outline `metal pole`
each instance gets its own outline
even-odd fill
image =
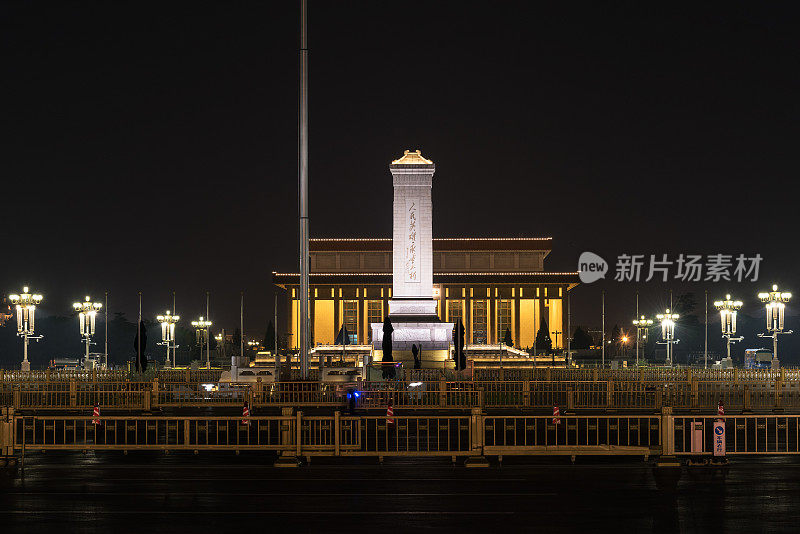
[[[172,368],[176,368],[176,341],[173,334],[172,339]],[[173,300],[172,313],[174,317],[177,314],[176,309],[176,294],[173,290]],[[168,341],[167,345],[168,355],[169,360],[169,347],[170,343]],[[177,331],[177,327],[175,330]]]
[[[26,323],[23,335],[24,344],[23,342],[24,349],[23,370],[29,370],[28,355],[28,334],[27,325]]]
[[[105,339],[104,343],[105,361],[105,368],[108,369],[108,293],[106,290],[105,295]]]
[[[307,35],[307,0],[301,0],[301,31],[300,54],[300,105],[299,144],[299,189],[300,279],[299,297],[300,301],[300,327],[299,338],[301,378],[308,379],[309,330],[308,325],[309,314],[308,305],[309,281],[309,227],[308,204],[308,58]]]
[[[242,290],[241,294],[240,315],[240,359],[239,363],[243,363],[244,359],[244,297],[244,293]]]
[[[707,369],[708,344],[708,293],[706,289],[705,294],[705,333],[704,356],[704,368]]]
[[[601,349],[602,367],[605,367],[605,314],[604,297],[605,293],[603,290],[601,293],[602,318],[601,327]]]
[[[539,305],[538,292],[538,286],[537,289],[536,299],[534,299],[534,348],[534,368],[537,364],[538,340],[538,334],[539,326],[537,322],[537,313]]]
[[[636,365],[638,368],[639,362],[639,344],[640,332],[639,325],[635,325],[637,326],[636,335]],[[639,320],[639,293],[637,290],[636,295],[636,319]]]
[[[141,332],[142,310],[142,294],[140,290],[138,294],[139,298],[139,316],[137,326],[137,371],[141,358],[142,349],[141,342]]]
[[[278,353],[278,321],[277,323],[278,315],[278,302],[277,293],[275,293],[274,298],[274,340],[273,349],[275,368],[275,379],[278,380],[280,372],[280,357]]]
[[[777,353],[778,344],[777,343],[778,336],[778,332],[776,329],[773,334],[773,359],[777,359],[778,358]]]
[[[672,350],[673,349],[672,345],[672,341],[674,337],[674,324],[672,330],[668,332],[667,354],[668,364],[670,367],[673,365]],[[673,303],[673,293],[670,289],[670,313],[674,314]]]
[[[210,331],[207,325],[205,328],[205,341],[206,345],[207,365],[207,369],[210,369]],[[210,323],[210,292],[206,291],[206,321]]]

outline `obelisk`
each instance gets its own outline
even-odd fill
[[[416,344],[427,357],[442,362],[447,359],[453,324],[442,322],[437,315],[437,302],[433,296],[432,207],[431,191],[435,166],[433,162],[423,157],[419,150],[413,151],[406,150],[401,158],[394,160],[390,166],[394,190],[393,203],[393,271],[392,294],[389,303],[389,316],[393,325],[393,350],[408,351]],[[382,323],[372,323],[374,349],[379,349],[383,334]]]
[[[390,304],[390,317],[408,315],[436,317],[436,303],[433,299],[432,252],[432,202],[431,198],[432,180],[435,170],[433,162],[422,157],[419,150],[413,152],[406,150],[401,158],[392,162],[389,169],[392,175],[394,192],[393,206],[393,289]]]

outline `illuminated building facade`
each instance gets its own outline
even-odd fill
[[[432,243],[433,261],[433,295],[436,302],[436,313],[440,320],[455,323],[463,321],[466,332],[466,343],[473,345],[496,344],[503,341],[506,329],[510,330],[514,346],[522,349],[533,348],[535,336],[543,320],[547,323],[553,348],[565,347],[567,293],[579,283],[577,272],[545,272],[542,265],[552,246],[552,238],[434,238]],[[369,324],[383,321],[389,310],[389,302],[392,297],[393,239],[346,239],[311,239],[310,244],[310,322],[312,346],[333,344],[341,327],[346,324],[352,344],[368,344],[372,342]],[[299,275],[295,273],[273,273],[273,283],[286,290],[286,314],[289,318],[288,347],[296,349],[298,344],[299,304],[298,298]]]

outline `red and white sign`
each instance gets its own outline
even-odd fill
[[[724,416],[724,406],[722,402],[723,401],[719,401],[718,406],[718,416],[720,417]]]
[[[248,405],[245,402],[243,409],[243,418],[241,422],[241,423],[245,425],[249,425],[250,423],[249,416],[250,418],[250,413]]]
[[[713,456],[726,456],[726,430],[724,421],[717,421],[714,423],[713,434]]]
[[[554,405],[553,410],[553,416],[552,423],[555,425],[560,424],[560,413],[558,405]]]
[[[395,422],[393,418],[393,409],[391,401],[389,401],[387,408],[386,414],[387,420],[387,424],[393,425]]]
[[[100,415],[100,411],[99,404],[96,403],[94,406],[93,415],[93,417],[98,418]],[[92,422],[94,425],[98,425],[98,427],[101,423],[102,422],[98,419],[93,419]]]

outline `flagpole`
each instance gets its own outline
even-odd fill
[[[108,293],[106,290],[105,295],[105,365],[107,371],[108,369]]]
[[[174,369],[176,366],[176,349],[177,345],[173,335],[172,346],[173,344],[172,351],[172,368]],[[177,315],[176,308],[176,294],[173,290],[173,303],[172,310],[173,316]]]
[[[602,319],[601,326],[601,349],[602,367],[605,368],[605,293],[603,290],[601,293]]]
[[[704,369],[707,369],[708,344],[708,292],[706,289],[705,294],[705,333],[704,356]]]
[[[240,364],[244,362],[244,300],[244,291],[241,291],[240,316]]]
[[[140,369],[142,360],[141,332],[142,324],[142,292],[140,291],[138,292],[139,302],[139,310],[137,328],[137,361],[136,363],[137,371]]]

